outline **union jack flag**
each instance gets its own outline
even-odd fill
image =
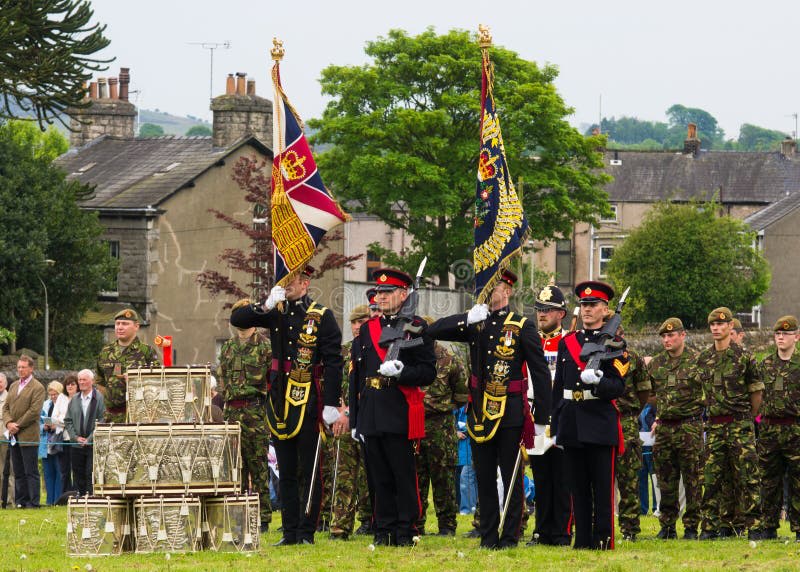
[[[475,295],[478,303],[488,302],[492,291],[514,256],[519,256],[528,232],[528,225],[521,202],[509,173],[501,131],[493,94],[493,68],[488,53],[488,47],[484,47],[481,101],[481,136],[475,205],[473,262],[475,275]]]
[[[273,102],[273,147],[274,157],[272,173],[271,202],[272,238],[274,254],[275,285],[285,286],[307,265],[326,232],[349,218],[323,183],[304,133],[302,121],[285,94],[280,81],[279,62],[276,58],[272,73],[275,95]]]

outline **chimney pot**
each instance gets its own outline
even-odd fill
[[[94,100],[98,99],[98,85],[97,81],[92,81],[89,85],[89,99]]]
[[[236,77],[236,95],[244,96],[246,93],[245,80],[246,82],[246,73],[237,72]]]
[[[781,143],[781,154],[785,157],[794,157],[796,152],[796,144],[795,140],[790,137],[786,137]]]
[[[683,153],[689,155],[697,156],[700,152],[701,148],[701,142],[697,136],[697,126],[693,123],[688,123],[687,137],[684,143],[684,148]]]
[[[120,68],[119,81],[119,99],[124,101],[128,101],[129,97],[129,87],[130,77],[129,68]]]
[[[688,126],[687,139],[696,139],[697,137],[697,128],[696,124],[692,123],[689,123]]]
[[[114,99],[114,100],[118,99],[118,78],[112,77],[108,79],[109,91],[109,95],[110,99]]]
[[[98,78],[99,92],[99,99],[105,99],[108,97],[107,88],[107,82],[106,78]]]
[[[247,80],[247,95],[250,96],[255,96],[256,94],[255,84],[255,80]]]
[[[228,74],[226,82],[226,95],[235,95],[235,80],[233,74]]]

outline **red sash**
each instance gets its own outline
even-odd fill
[[[562,338],[569,353],[580,372],[584,371],[586,364],[580,357],[582,346],[578,341],[575,332],[571,332]],[[622,455],[625,451],[625,444],[621,420],[621,413],[617,405],[616,400],[611,400],[611,403],[615,410],[617,415],[618,443],[617,454]]]
[[[425,437],[424,401],[425,392],[417,387],[398,384],[396,386],[404,396],[408,405],[408,438],[411,440],[417,440]],[[368,323],[369,331],[372,342],[376,352],[382,361],[385,359],[387,351],[378,344],[382,329],[380,322],[380,318],[376,316],[370,319]]]

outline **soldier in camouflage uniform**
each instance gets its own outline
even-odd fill
[[[618,521],[623,540],[635,541],[637,535],[641,532],[640,523],[640,507],[638,475],[642,465],[642,445],[639,435],[639,426],[638,417],[644,404],[647,400],[652,388],[643,359],[635,352],[629,349],[628,356],[630,366],[624,378],[625,392],[616,401],[620,413],[624,444],[624,453],[617,458],[616,471],[616,480],[619,491]],[[617,333],[622,336],[621,327]]]
[[[761,375],[765,386],[763,404],[761,408],[761,424],[758,445],[760,466],[762,471],[763,527],[763,537],[767,539],[777,538],[783,495],[783,476],[788,469],[789,477],[788,519],[792,530],[796,536],[796,541],[800,543],[800,354],[795,349],[800,337],[797,317],[785,316],[778,319],[774,327],[775,351],[766,356],[760,364]]]
[[[705,394],[708,417],[706,429],[706,442],[708,457],[704,469],[703,518],[701,539],[711,539],[733,535],[733,523],[722,521],[721,498],[732,494],[737,500],[737,506],[745,521],[749,539],[760,539],[760,482],[753,419],[757,415],[764,387],[753,357],[739,345],[731,343],[732,313],[728,308],[723,307],[713,310],[708,318],[714,344],[699,354],[691,375],[699,377]],[[722,476],[727,473],[733,476],[732,491],[722,486]]]
[[[438,522],[438,536],[454,536],[457,524],[456,517],[458,510],[453,476],[457,462],[458,448],[455,421],[453,411],[468,402],[467,378],[464,365],[447,345],[441,342],[435,342],[434,347],[436,359],[436,380],[427,388],[424,400],[425,412],[425,438],[421,440],[418,451],[416,464],[422,509],[420,518],[417,523],[420,533],[424,534],[428,504],[429,482],[433,489],[433,500]],[[425,317],[429,325],[433,323],[433,318]]]
[[[329,440],[328,455],[325,465],[328,475],[326,480],[326,494],[330,499],[323,517],[330,520],[329,527],[331,539],[346,540],[353,532],[357,507],[361,511],[361,503],[366,504],[366,511],[369,516],[365,522],[369,523],[371,515],[369,508],[369,499],[364,487],[359,491],[359,483],[365,483],[365,471],[360,444],[351,438],[349,432]],[[342,388],[342,399],[344,404],[349,404],[349,376],[352,340],[341,347],[344,360]],[[350,315],[350,323],[354,338],[358,336],[361,325],[369,320],[369,309],[365,304],[354,307]],[[349,417],[349,407],[345,405],[345,415]]]
[[[653,357],[648,369],[656,399],[658,416],[655,432],[655,443],[653,449],[653,459],[661,493],[660,518],[661,529],[657,536],[660,540],[677,538],[676,523],[679,513],[679,483],[682,476],[686,494],[686,508],[682,520],[684,527],[684,539],[697,539],[697,530],[700,523],[700,508],[702,493],[703,426],[702,417],[704,403],[702,386],[699,378],[692,376],[691,370],[696,358],[696,353],[685,345],[686,332],[680,319],[674,317],[666,320],[658,330],[665,350]]]
[[[105,421],[109,423],[126,423],[126,399],[127,371],[132,368],[145,367],[160,367],[160,361],[154,348],[142,342],[136,335],[140,326],[140,317],[136,311],[129,308],[115,314],[115,341],[103,347],[97,359],[97,374],[96,383],[104,395],[106,408]]]
[[[261,532],[267,532],[272,515],[269,487],[269,467],[266,453],[269,448],[269,435],[265,415],[265,401],[267,393],[267,376],[272,356],[270,340],[254,328],[236,328],[236,334],[222,345],[219,356],[218,377],[222,386],[219,390],[225,402],[223,415],[226,422],[239,422],[241,427],[242,491],[253,490],[259,494],[261,521]],[[250,299],[243,299],[234,304],[232,311],[250,304]]]

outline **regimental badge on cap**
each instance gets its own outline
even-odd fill
[[[792,315],[786,315],[779,318],[775,324],[773,330],[777,332],[780,331],[789,332],[798,330],[798,321],[796,317]]]
[[[724,321],[726,317],[724,312],[720,312],[718,315],[719,319]]]
[[[131,319],[133,316],[132,312],[130,310],[126,310],[123,314],[124,317],[128,319]]]
[[[675,328],[674,327],[672,323],[667,323],[665,327],[665,328],[667,331],[671,331]]]
[[[539,300],[544,301],[548,301],[552,299],[553,295],[551,288],[547,285],[546,287],[542,289],[539,295]]]
[[[590,287],[586,287],[583,294],[588,295],[592,293],[592,289]]]
[[[382,282],[386,282],[388,278],[387,278],[386,274],[381,274],[379,278],[379,281]]]

